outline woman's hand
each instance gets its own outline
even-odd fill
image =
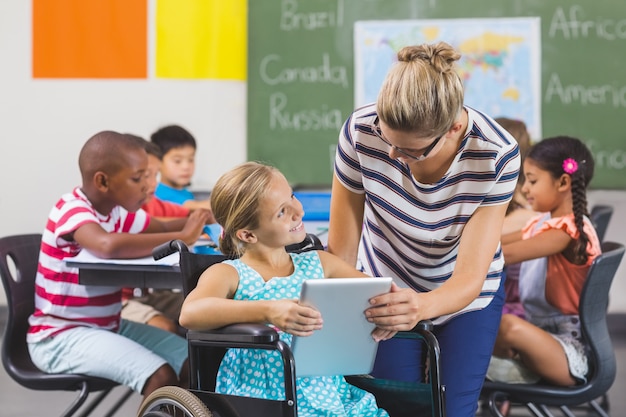
[[[299,304],[297,300],[277,300],[272,302],[268,312],[268,321],[281,330],[296,336],[310,336],[314,331],[322,328],[323,321],[320,312],[311,307]]]
[[[377,327],[371,332],[373,339],[377,342],[378,342],[390,339],[397,333],[397,331],[389,330],[382,329],[378,327]]]
[[[372,334],[382,335],[384,331],[392,332],[412,330],[420,320],[426,319],[429,317],[423,317],[423,313],[420,308],[419,294],[410,288],[400,288],[393,282],[390,291],[391,292],[374,297],[370,301],[371,307],[365,310],[365,314],[368,321],[376,324],[377,328]]]

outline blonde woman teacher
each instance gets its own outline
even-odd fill
[[[398,52],[398,61],[387,74],[376,103],[355,110],[345,123],[340,134],[332,190],[328,250],[353,264],[359,263],[367,274],[394,277],[395,283],[390,293],[378,297],[371,303],[382,306],[366,310],[366,316],[380,328],[392,330],[410,330],[421,320],[432,318],[441,347],[442,380],[446,387],[446,414],[456,417],[474,416],[499,324],[503,302],[501,231],[506,209],[515,189],[520,166],[520,158],[516,140],[490,117],[463,104],[463,84],[454,67],[461,55],[445,42],[405,47]],[[421,380],[420,347],[418,341],[393,339],[381,343],[373,375],[398,380]]]

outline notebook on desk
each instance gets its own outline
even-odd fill
[[[392,279],[388,277],[383,278],[350,278],[316,279],[304,281],[300,297],[300,302],[314,307],[321,312],[324,321],[323,328],[306,337],[293,337],[292,346],[296,367],[296,376],[347,375],[366,374],[372,370],[378,345],[372,338],[371,333],[375,326],[366,320],[364,311],[369,305],[368,301],[371,297],[390,291]]]
[[[179,253],[177,252],[168,255],[158,260],[156,260],[151,256],[127,259],[111,258],[102,258],[93,254],[86,249],[82,249],[76,256],[64,258],[64,262],[71,266],[75,266],[75,264],[109,264],[132,265],[143,265],[152,266],[156,265],[171,266],[178,265],[179,261]]]

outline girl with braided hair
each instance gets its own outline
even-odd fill
[[[591,263],[601,252],[599,239],[588,216],[586,190],[593,175],[594,163],[591,151],[579,140],[565,135],[542,140],[531,148],[523,163],[525,181],[522,190],[533,210],[543,213],[530,220],[522,230],[502,237],[503,251],[506,263],[522,262],[519,281],[521,299],[526,313],[526,320],[510,314],[503,314],[488,374],[489,379],[507,382],[535,382],[540,379],[556,385],[571,386],[585,380],[588,368],[584,342],[581,338],[578,310],[581,292]]]

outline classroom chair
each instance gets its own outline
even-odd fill
[[[28,318],[34,310],[35,282],[42,234],[27,234],[4,237],[0,239],[0,272],[8,304],[8,319],[2,343],[2,362],[9,376],[17,383],[28,389],[46,391],[76,391],[78,395],[63,413],[62,417],[73,416],[83,405],[80,416],[88,416],[118,384],[111,380],[75,374],[49,374],[41,371],[31,362],[26,341],[26,334],[29,327]],[[133,390],[129,389],[113,404],[106,415],[111,417],[132,394]],[[90,402],[85,403],[91,392],[98,392],[97,396],[93,397]]]
[[[598,236],[600,242],[604,241],[610,220],[614,211],[613,207],[609,205],[604,205],[601,204],[593,206],[590,212],[590,219],[595,229]],[[609,409],[609,402],[608,397],[605,393],[599,401],[600,405],[605,409]]]
[[[607,411],[598,404],[597,399],[605,395],[613,384],[616,374],[616,360],[607,325],[607,310],[610,286],[626,250],[623,244],[605,241],[602,245],[602,254],[595,259],[588,273],[581,295],[579,314],[582,334],[589,347],[589,372],[585,383],[571,387],[565,387],[550,385],[540,382],[536,384],[514,384],[485,381],[481,396],[488,401],[488,410],[492,416],[503,417],[498,408],[500,402],[508,399],[512,405],[523,405],[537,417],[552,416],[550,408],[557,408],[566,416],[575,416],[570,408],[585,405],[589,413],[603,417],[608,417]]]
[[[604,240],[608,226],[614,210],[612,206],[606,205],[594,205],[591,210],[590,215],[590,219],[594,226],[600,242]]]
[[[163,387],[153,392],[140,406],[139,417],[158,416],[166,417],[183,414],[198,417],[209,417],[214,412],[221,417],[234,416],[297,417],[295,382],[295,362],[289,346],[280,340],[276,330],[262,324],[240,323],[209,331],[188,331],[190,378],[189,390],[176,387]],[[439,345],[434,335],[430,332],[432,324],[425,322],[420,324],[411,332],[402,332],[401,337],[423,337],[430,356],[429,383],[419,384],[397,383],[361,376],[352,376],[348,382],[372,391],[382,402],[392,417],[417,416],[445,417],[444,396],[445,387],[441,383],[439,377]],[[227,349],[232,347],[243,348],[278,350],[283,358],[285,400],[279,401],[234,396],[215,393],[216,375],[222,359]],[[180,252],[180,264],[184,291],[187,295],[195,286],[200,275],[207,267],[228,258],[222,255],[203,255],[191,253],[183,241],[175,240],[155,248],[153,253],[156,260],[176,251]],[[290,251],[297,252],[324,248],[318,238],[309,234],[302,244],[286,247]]]

